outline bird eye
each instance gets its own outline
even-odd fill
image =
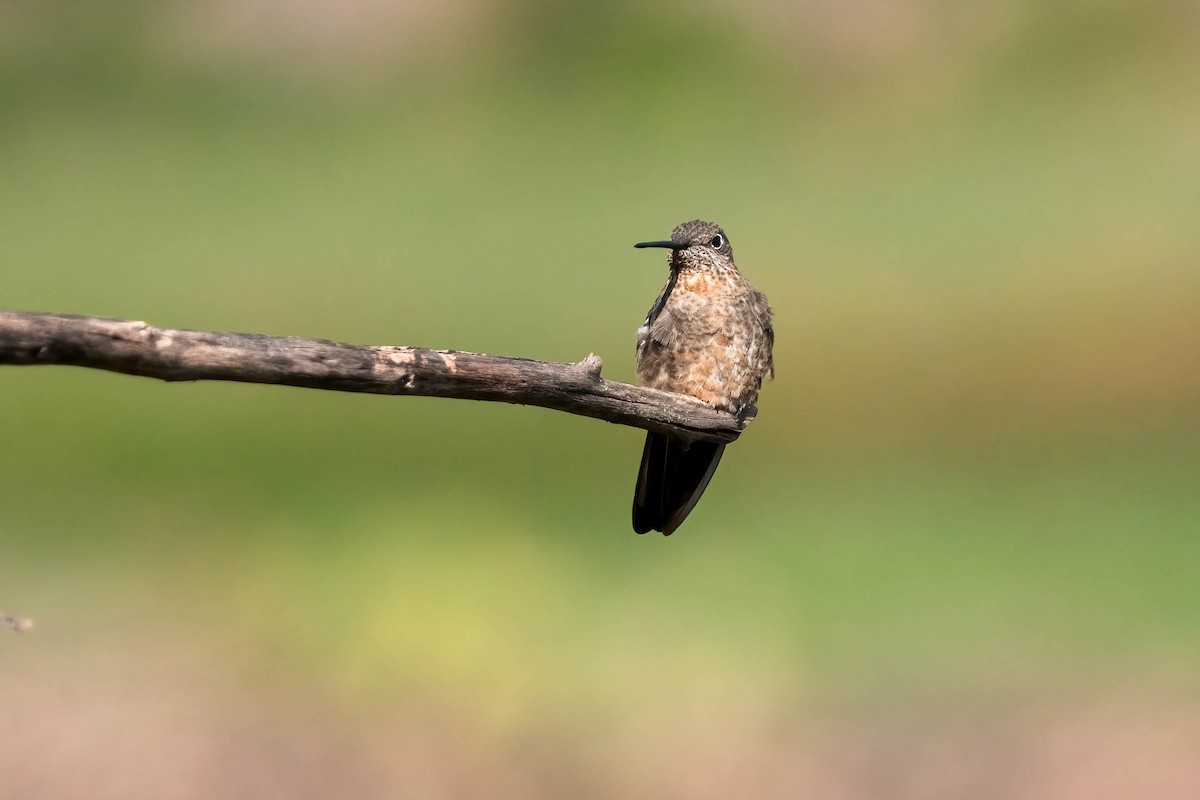
[[[719,233],[711,239],[710,244],[714,249],[719,249],[724,245],[724,239]]]

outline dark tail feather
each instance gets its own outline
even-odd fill
[[[716,470],[725,447],[724,443],[696,441],[685,450],[670,442],[668,446],[668,467],[670,471],[667,478],[668,491],[664,503],[664,520],[661,530],[663,534],[669,536],[681,525],[698,502]]]
[[[724,449],[724,443],[697,441],[686,445],[671,439],[664,434],[648,433],[635,491],[633,507],[633,528],[639,534],[652,530],[659,530],[669,536],[680,526],[699,500],[717,467]]]
[[[663,517],[663,502],[666,476],[668,437],[662,434],[648,433],[646,438],[640,467],[636,485],[633,506],[633,527],[636,533],[641,534],[661,528]]]

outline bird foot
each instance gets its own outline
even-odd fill
[[[757,406],[750,404],[742,404],[735,412],[735,416],[741,426],[744,427],[756,417],[757,413]]]

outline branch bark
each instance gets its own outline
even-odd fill
[[[0,365],[67,365],[93,368],[172,381],[220,380],[283,385],[339,391],[484,400],[539,406],[684,438],[726,442],[735,440],[749,421],[715,409],[695,398],[601,379],[601,359],[593,354],[574,364],[464,352],[397,346],[362,346],[324,340],[253,334],[160,329],[143,322],[81,316],[0,310]]]

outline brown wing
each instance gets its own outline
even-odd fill
[[[756,289],[752,289],[754,306],[760,321],[765,339],[765,357],[766,365],[763,374],[769,374],[771,378],[775,377],[773,357],[774,336],[773,323],[773,312],[765,295]]]

